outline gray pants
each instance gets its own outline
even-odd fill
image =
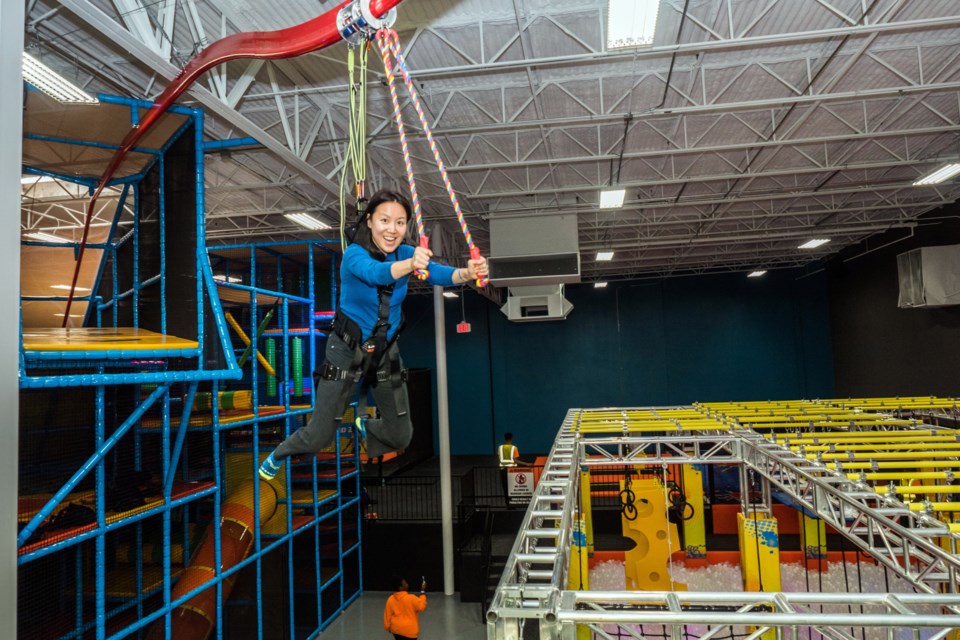
[[[307,425],[300,428],[280,444],[274,452],[274,460],[280,461],[290,456],[315,453],[329,446],[334,440],[344,412],[356,388],[356,375],[360,372],[364,354],[358,346],[352,349],[338,336],[331,333],[327,341],[325,359],[332,365],[349,373],[346,379],[326,380],[314,376],[315,401],[314,410]],[[367,457],[372,458],[406,447],[411,442],[413,431],[408,408],[408,396],[405,382],[398,383],[402,386],[396,392],[388,380],[371,388],[381,418],[367,420]],[[380,364],[379,370],[389,373],[391,357],[399,358],[398,346],[394,341]]]

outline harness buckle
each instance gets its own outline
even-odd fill
[[[347,372],[333,365],[328,362],[324,362],[318,372],[320,378],[324,380],[333,380],[346,379],[347,375]]]
[[[378,383],[390,381],[392,377],[392,373],[388,371],[378,370],[376,378]],[[404,368],[399,371],[397,376],[399,381],[404,382],[408,381],[408,369]]]

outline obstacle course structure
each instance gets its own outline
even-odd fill
[[[960,606],[960,558],[957,554],[957,525],[952,522],[957,503],[915,497],[952,495],[952,470],[955,466],[955,432],[904,415],[911,410],[936,409],[957,414],[957,400],[938,397],[836,401],[705,404],[673,408],[569,410],[557,437],[486,617],[490,639],[532,637],[548,638],[601,637],[637,637],[639,625],[655,625],[656,634],[700,637],[694,627],[708,625],[710,638],[749,626],[752,637],[813,631],[828,637],[858,637],[856,629],[878,629],[887,632],[924,629],[925,637],[946,638],[956,628]],[[669,480],[680,478],[679,468],[718,466],[735,469],[739,477],[739,527],[744,591],[720,593],[695,592],[653,585],[649,591],[594,591],[572,588],[571,571],[583,572],[577,522],[587,501],[582,497],[582,471],[621,468],[628,475],[642,469],[660,479],[661,510],[643,531],[656,538],[672,502]],[[808,570],[818,564],[821,550],[819,526],[830,527],[886,571],[912,584],[914,593],[791,593],[780,591],[775,494],[815,524],[805,531],[803,544]],[[690,550],[677,553],[648,553],[644,564],[634,569],[659,575]],[[913,484],[891,489],[880,465],[890,465],[899,482],[937,473],[936,487]],[[640,502],[623,512],[624,519],[639,517]],[[674,536],[667,527],[662,537],[668,542]]]

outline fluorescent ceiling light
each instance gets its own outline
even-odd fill
[[[613,251],[599,251],[596,255],[596,261],[609,261],[613,259],[614,253]]]
[[[913,186],[922,186],[942,183],[960,173],[960,163],[952,163],[944,166],[936,170],[930,174],[913,183]]]
[[[607,40],[607,49],[634,47],[648,47],[653,45],[660,4],[660,0],[609,0],[608,5]]]
[[[228,276],[220,274],[213,275],[214,281],[229,283],[242,283],[242,278],[233,276]]]
[[[23,79],[41,91],[61,102],[68,103],[77,103],[98,104],[98,100],[81,89],[27,53],[23,53],[22,62]]]
[[[598,282],[594,282],[594,288],[605,288],[608,286],[608,282],[602,281]]]
[[[625,189],[616,189],[614,190],[605,190],[600,192],[599,203],[599,208],[603,209],[612,208],[617,208],[622,207],[625,196]]]
[[[70,314],[71,319],[72,318],[82,318],[84,314]],[[59,317],[63,317],[65,313],[55,313],[54,316]]]
[[[43,232],[32,232],[24,234],[25,237],[44,242],[58,243],[62,243],[64,244],[73,242],[71,240],[63,238]]]
[[[330,225],[306,213],[288,213],[283,215],[288,219],[311,230],[316,230],[331,229]]]
[[[819,239],[812,239],[798,246],[799,249],[813,249],[830,242],[830,239],[821,238]]]
[[[452,291],[444,291],[442,296],[449,298],[457,298],[459,297],[457,293]]]
[[[760,277],[766,274],[768,272],[765,270],[756,270],[747,274],[747,277],[754,278]]]
[[[72,286],[64,284],[58,284],[56,285],[51,285],[51,289],[52,288],[60,290],[70,290]],[[87,292],[91,291],[91,289],[83,287],[78,286],[73,288],[76,292]]]

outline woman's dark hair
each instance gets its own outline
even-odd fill
[[[405,211],[408,224],[412,214],[410,202],[406,197],[399,193],[390,190],[382,189],[373,194],[367,203],[366,208],[356,223],[356,230],[352,241],[358,243],[373,255],[383,255],[373,241],[370,230],[366,223],[378,206],[385,202],[393,202],[401,205]]]
[[[402,576],[395,575],[391,577],[391,583],[395,591],[401,590],[405,588],[404,584],[405,580]]]

